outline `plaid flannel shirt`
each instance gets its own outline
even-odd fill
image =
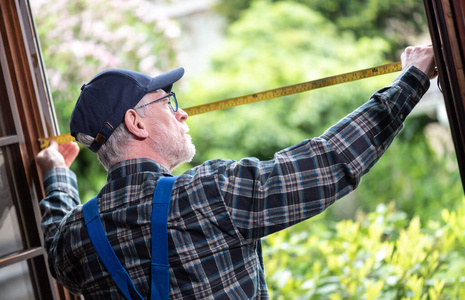
[[[268,299],[260,242],[261,238],[319,214],[335,201],[355,189],[363,176],[383,154],[403,125],[403,121],[429,87],[429,81],[425,75],[413,66],[399,75],[391,85],[374,93],[370,100],[318,137],[310,139],[276,153],[271,161],[260,161],[254,158],[245,158],[239,161],[221,159],[209,161],[182,174],[174,184],[168,218],[170,281],[170,299]],[[54,169],[43,176],[46,198],[41,201],[43,216],[42,222],[52,275],[71,292],[83,294],[86,299],[122,299],[123,297],[102,264],[92,246],[85,227],[74,173],[65,169]],[[151,237],[150,232],[151,200],[159,177],[171,174],[162,166],[148,159],[135,159],[118,163],[109,170],[106,184],[98,194],[98,206],[107,236],[120,261],[127,270],[141,295],[149,298],[150,290]]]

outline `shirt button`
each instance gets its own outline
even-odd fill
[[[403,120],[404,119],[404,115],[402,113],[400,116],[401,117],[399,118]]]

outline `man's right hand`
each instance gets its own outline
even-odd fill
[[[39,152],[36,159],[37,163],[42,171],[42,175],[53,168],[69,168],[77,156],[79,152],[79,146],[74,142],[69,142],[62,144],[58,144],[56,141],[52,140],[49,147],[46,148]]]
[[[427,75],[431,79],[435,78],[438,75],[436,67],[436,63],[434,57],[433,47],[430,45],[423,46],[413,46],[407,47],[401,56],[402,66],[402,70],[412,65],[416,67]]]

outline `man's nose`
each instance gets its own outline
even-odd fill
[[[175,112],[175,116],[176,118],[179,122],[183,122],[187,120],[188,116],[188,114],[180,108],[177,108],[179,109]]]

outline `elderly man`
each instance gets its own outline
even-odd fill
[[[139,73],[125,70],[106,70],[83,86],[70,121],[71,132],[79,141],[94,151],[108,172],[107,183],[93,200],[95,212],[89,218],[104,226],[103,237],[92,239],[90,225],[78,195],[76,177],[69,169],[79,150],[76,144],[53,144],[38,155],[37,162],[44,174],[45,199],[41,201],[42,221],[51,272],[56,279],[72,292],[82,294],[88,299],[144,298],[155,295],[158,281],[168,280],[165,296],[176,299],[268,299],[260,242],[261,238],[319,214],[335,201],[355,189],[363,176],[382,155],[402,127],[404,120],[429,87],[429,78],[436,76],[432,46],[407,47],[401,57],[404,71],[389,86],[374,93],[370,100],[316,138],[310,139],[276,153],[271,161],[260,161],[254,158],[245,158],[239,161],[221,159],[209,161],[182,174],[167,189],[166,221],[156,221],[165,224],[166,236],[152,227],[160,211],[153,196],[158,184],[179,164],[191,160],[195,152],[186,124],[187,114],[179,107],[171,86],[184,75],[182,67],[153,78]],[[165,251],[169,265],[164,275],[154,275],[152,260],[159,257],[151,251]],[[109,250],[122,267],[114,272],[110,263],[105,263],[107,255],[99,253],[99,240],[108,240]],[[134,285],[136,291],[117,284],[120,270],[126,273],[127,285]]]

